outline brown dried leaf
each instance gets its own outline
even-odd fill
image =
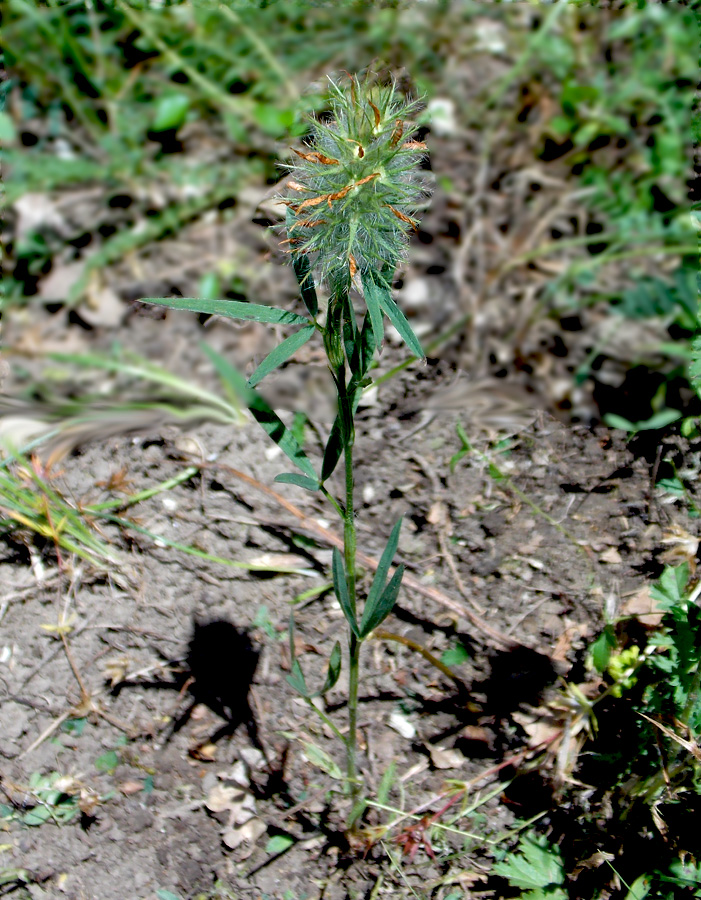
[[[658,627],[663,617],[663,613],[658,611],[656,603],[650,594],[650,585],[646,585],[626,601],[621,608],[621,614],[624,616],[631,616],[635,618],[643,625],[650,628],[654,628]]]
[[[131,780],[127,780],[119,785],[119,791],[126,796],[129,796],[137,793],[143,790],[143,782]]]
[[[306,207],[312,207],[316,206],[320,204],[326,200],[330,201],[331,195],[329,194],[305,200],[297,206],[295,211],[298,213]]]
[[[339,163],[339,159],[329,158],[318,152],[305,153],[295,149],[296,148],[291,148],[299,157],[312,162],[318,162],[327,165],[335,165]]]
[[[440,769],[460,769],[465,763],[465,758],[458,750],[450,748],[443,748],[439,746],[430,746],[428,747],[431,760],[435,768]]]
[[[397,119],[396,122],[394,131],[390,140],[390,147],[393,148],[398,144],[401,139],[403,132],[404,128],[404,124],[401,119]]]

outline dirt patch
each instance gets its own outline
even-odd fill
[[[59,570],[52,548],[4,541],[0,565],[3,589],[1,734],[9,864],[30,871],[30,896],[154,898],[163,889],[188,898],[211,890],[218,879],[236,896],[295,898],[362,896],[381,877],[420,886],[449,877],[480,877],[480,842],[446,833],[433,836],[440,861],[404,858],[401,878],[378,843],[363,857],[341,835],[345,803],[332,776],[310,763],[306,740],[338,759],[331,733],[320,727],[284,680],[290,665],[285,641],[291,607],[296,612],[297,654],[311,683],[321,682],[332,643],[343,635],[343,617],[329,591],[299,600],[329,577],[330,544],[238,471],[268,487],[284,465],[256,425],[233,429],[204,425],[187,437],[173,428],[93,445],[63,462],[62,490],[78,499],[95,501],[109,493],[96,486],[124,470],[132,493],[175,475],[186,465],[182,448],[197,440],[202,467],[190,480],[128,512],[139,528],[231,561],[292,568],[303,574],[258,573],[182,554],[134,530],[104,526],[122,561],[103,573],[65,560]],[[363,772],[372,797],[392,761],[398,765],[387,803],[411,810],[435,798],[448,778],[476,781],[469,797],[495,795],[455,827],[493,840],[512,820],[512,811],[498,801],[499,772],[486,775],[522,746],[524,733],[513,715],[540,702],[602,624],[603,609],[640,588],[656,535],[648,523],[649,470],[606,434],[565,426],[544,413],[520,433],[497,444],[475,434],[477,453],[466,454],[451,470],[450,461],[460,449],[455,413],[442,413],[416,430],[417,419],[385,414],[387,405],[400,409],[417,382],[405,376],[386,390],[381,404],[365,408],[358,422],[359,547],[377,558],[396,519],[405,518],[398,556],[424,592],[405,588],[385,629],[406,641],[372,640],[364,653],[360,722]],[[29,789],[33,773],[66,777],[68,795],[94,804],[67,824],[22,825],[21,818],[38,801]],[[275,489],[312,521],[329,516],[314,496],[282,484]],[[450,650],[460,685],[449,680],[410,646],[413,642],[438,657]],[[326,698],[327,711],[342,725],[344,717],[345,676]],[[207,622],[219,623],[199,645],[197,669],[192,640]],[[238,640],[232,626],[250,633],[253,658]],[[231,803],[213,811],[212,792],[224,790]],[[482,622],[512,643],[501,644],[475,623]],[[369,824],[387,823],[389,814],[372,810]],[[67,624],[66,648],[57,636],[56,622]],[[233,847],[232,828],[252,837]],[[463,853],[459,863],[450,861],[450,850]]]

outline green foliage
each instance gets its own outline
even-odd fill
[[[697,333],[693,340],[691,361],[689,367],[689,375],[691,383],[701,399],[701,333]]]
[[[647,691],[644,698],[647,709],[677,719],[695,734],[701,732],[701,694],[699,690],[701,647],[701,612],[697,604],[689,602],[687,585],[689,576],[688,567],[684,565],[675,568],[666,568],[657,584],[651,589],[651,595],[665,614],[660,629],[650,637],[649,646],[657,651],[650,657],[649,666],[658,679]]]
[[[694,746],[701,729],[701,615],[697,602],[690,602],[690,593],[695,582],[690,580],[688,564],[667,568],[649,591],[663,617],[643,646],[633,644],[619,649],[612,625],[608,627],[591,647],[592,661],[598,670],[608,675],[612,684],[594,703],[599,703],[608,695],[615,697],[635,714],[632,724],[636,734],[634,756],[621,755],[616,764],[618,770],[614,777],[630,798],[636,798],[653,808],[658,802],[675,803],[684,792],[701,793],[701,771]]]
[[[565,876],[563,863],[558,848],[551,846],[546,838],[532,832],[523,836],[519,842],[518,850],[510,854],[502,861],[495,864],[492,871],[508,880],[510,885],[525,890],[520,896],[525,900],[567,900],[568,894],[562,886]]]
[[[26,795],[21,807],[14,807],[7,804],[0,804],[0,824],[14,820],[22,822],[26,826],[36,827],[48,822],[59,824],[66,824],[80,814],[77,791],[72,789],[73,780],[55,771],[44,775],[34,771],[29,777],[26,789]]]

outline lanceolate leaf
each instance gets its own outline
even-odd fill
[[[341,429],[341,420],[338,414],[335,419],[328,439],[323,458],[321,480],[323,484],[331,475],[335,469],[343,452],[343,439]],[[352,407],[354,416],[358,407],[363,390],[359,387],[355,391]]]
[[[372,330],[376,347],[380,348],[382,344],[384,336],[383,319],[381,293],[384,291],[389,297],[389,291],[384,287],[378,284],[375,280],[371,272],[362,272],[362,279],[364,296],[371,322]],[[419,355],[423,358],[423,352]]]
[[[306,325],[298,331],[284,340],[269,353],[256,369],[248,381],[249,387],[254,387],[267,375],[273,371],[288,359],[314,335],[315,327],[312,325]]]
[[[287,682],[303,697],[309,697],[309,694],[303,672],[297,658],[291,664],[291,674],[286,677]]]
[[[360,628],[361,637],[364,637],[378,625],[391,611],[391,606],[384,612],[385,605],[389,598],[385,596],[397,575],[396,571],[386,590],[385,585],[388,572],[397,549],[402,520],[400,519],[394,526],[382,555],[371,587],[366,601]],[[401,579],[401,573],[396,586],[397,593]],[[392,603],[396,600],[396,591]]]
[[[418,339],[411,328],[408,321],[391,296],[389,289],[385,288],[381,288],[378,293],[378,299],[382,308],[412,353],[420,359],[423,359],[425,355]]]
[[[313,492],[319,490],[319,482],[306,476],[294,473],[281,473],[274,478],[274,482],[292,484]]]
[[[289,650],[291,674],[287,676],[288,683],[299,693],[304,697],[309,697],[309,694],[303,672],[299,663],[296,657],[294,641],[294,616],[291,612],[289,627]]]
[[[326,446],[322,463],[321,478],[322,483],[326,481],[331,475],[335,469],[339,461],[343,451],[343,445],[340,422],[340,417],[337,415],[334,421]]]
[[[397,549],[402,520],[400,519],[394,526],[382,555],[371,587],[367,598],[365,610],[372,607],[377,601],[384,588],[389,569]]]
[[[204,351],[209,356],[223,381],[232,388],[250,410],[252,414],[270,437],[299,469],[312,480],[318,483],[318,478],[312,464],[288,429],[260,394],[248,385],[245,379],[228,361],[206,344],[202,344]]]
[[[346,581],[343,561],[340,553],[338,549],[334,547],[332,559],[332,571],[335,593],[344,614],[354,634],[358,637],[359,634],[357,622],[351,604]]]
[[[315,318],[318,313],[318,302],[310,262],[307,254],[295,253],[292,258],[293,264],[293,269],[300,287],[300,292],[304,303],[310,314]]]
[[[308,254],[297,252],[292,248],[292,259],[293,269],[299,285],[302,298],[310,314],[315,318],[318,313],[318,303],[310,260]],[[288,206],[286,213],[286,226],[288,233],[288,237],[293,238],[292,231],[297,220],[297,216],[292,208]],[[294,243],[290,246],[294,248]]]
[[[334,687],[338,680],[341,672],[342,660],[341,648],[340,643],[336,641],[333,648],[329,661],[327,677],[324,685],[318,693],[318,695],[323,695]]]
[[[369,368],[373,358],[376,346],[372,325],[369,314],[365,318],[360,335],[360,339],[356,341],[354,352],[350,359],[350,365],[353,377],[354,384],[359,384],[365,376]]]
[[[398,566],[379,599],[371,606],[367,601],[360,626],[360,638],[363,639],[382,623],[392,610],[396,602],[404,570],[404,565]]]
[[[142,298],[141,302],[165,307],[178,310],[185,310],[197,313],[218,315],[234,319],[251,320],[276,324],[309,324],[309,320],[305,317],[285,310],[251,303],[222,299],[178,298]]]

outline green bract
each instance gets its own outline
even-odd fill
[[[417,206],[426,193],[419,163],[426,145],[411,138],[413,127],[408,120],[418,109],[418,102],[407,102],[393,86],[361,84],[353,76],[346,89],[330,81],[332,121],[326,122],[313,120],[311,141],[304,151],[294,150],[300,162],[290,167],[292,178],[287,185],[299,198],[285,200],[296,216],[288,234],[294,254],[307,254],[322,280],[333,283],[358,273],[392,271],[405,251],[407,230],[417,226],[414,216]]]

